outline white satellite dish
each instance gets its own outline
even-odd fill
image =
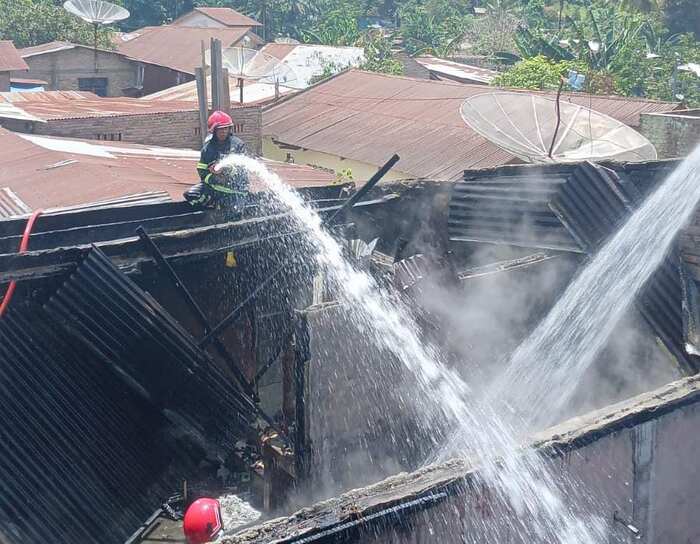
[[[110,24],[128,18],[130,14],[125,8],[109,2],[100,0],[67,0],[63,5],[64,9],[89,23],[96,24]]]
[[[241,47],[231,47],[222,50],[222,67],[227,69],[230,77],[237,78],[240,91],[240,100],[243,104],[243,89],[246,81],[252,81],[258,83],[275,85],[275,87],[282,86],[289,88],[302,88],[302,83],[293,68],[276,58],[260,51]],[[211,53],[206,51],[206,62],[211,65]]]
[[[607,160],[634,161],[655,160],[657,156],[655,148],[645,137],[626,125],[608,116],[588,108],[564,101],[559,102],[560,120],[557,124],[556,100],[544,96],[518,92],[495,92],[476,95],[465,100],[460,109],[464,120],[473,130],[499,147],[527,162],[539,163],[570,162],[585,160]]]
[[[93,25],[94,33],[94,68],[97,73],[98,68],[97,37],[99,24],[105,25],[126,19],[130,14],[128,10],[113,3],[101,0],[67,0],[63,5],[64,9],[70,13]]]

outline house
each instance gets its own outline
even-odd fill
[[[298,89],[306,88],[312,83],[314,79],[322,75],[327,67],[333,68],[334,73],[342,69],[359,67],[365,60],[364,51],[362,47],[348,47],[306,44],[268,43],[262,48],[262,52],[278,59],[293,69],[298,79],[289,85]]]
[[[182,200],[182,193],[197,181],[196,164],[199,159],[199,152],[189,149],[148,146],[118,142],[91,141],[15,133],[0,128],[0,186],[10,189],[15,208],[21,213],[38,208],[50,208],[81,205],[121,197],[152,192],[164,193],[174,200]],[[296,189],[332,186],[336,178],[326,172],[304,166],[265,161],[267,166]],[[254,180],[252,190],[257,191],[263,188],[262,184]]]
[[[464,170],[498,166],[519,161],[512,155],[484,139],[467,126],[460,116],[460,106],[465,99],[485,91],[484,86],[429,80],[350,70],[264,108],[263,114],[263,152],[266,157],[328,168],[336,172],[349,169],[356,179],[366,179],[394,153],[399,153],[401,159],[387,179],[424,178],[442,180],[459,180]],[[674,111],[679,105],[636,98],[596,96],[566,93],[563,99],[604,113],[634,128],[640,126],[640,113]]]
[[[143,67],[142,86],[141,91],[144,96],[161,90],[194,80],[195,68],[202,65],[202,42],[208,51],[211,38],[220,39],[223,49],[236,46],[256,48],[262,44],[262,40],[248,27],[197,27],[169,25],[142,28],[130,33],[118,35],[115,39],[117,51],[126,57],[139,62]]]
[[[46,81],[45,90],[58,91],[88,91],[103,97],[133,96],[138,93],[143,81],[143,66],[117,51],[61,41],[56,41],[21,49],[19,53],[29,67],[28,77]]]
[[[29,68],[16,49],[12,41],[4,40],[0,40],[0,92],[9,92],[12,84],[13,76],[13,72],[26,72]]]
[[[498,74],[497,71],[477,66],[470,65],[429,55],[415,57],[415,61],[423,67],[428,70],[430,79],[443,80],[450,80],[462,83],[467,83],[488,85]]]
[[[151,145],[197,149],[201,147],[202,139],[197,105],[191,102],[161,101],[122,97],[102,98],[87,92],[65,91],[48,91],[33,93],[0,93],[0,124],[7,129],[30,134],[100,140],[129,142]],[[260,150],[261,113],[258,107],[243,107],[235,109],[236,124],[233,131],[256,153]]]
[[[249,17],[230,8],[224,7],[195,7],[192,11],[180,17],[170,24],[174,26],[204,28],[245,28],[251,30],[262,26],[262,24]]]

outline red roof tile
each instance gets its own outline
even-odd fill
[[[394,152],[402,157],[395,170],[411,176],[435,179],[460,179],[464,170],[498,166],[512,161],[515,157],[492,144],[471,130],[461,118],[460,105],[467,97],[490,91],[486,86],[434,81],[351,70],[285,99],[263,110],[263,134],[281,142],[378,166],[383,164]],[[638,127],[641,113],[670,111],[677,108],[678,104],[623,97],[606,97],[581,94],[564,94],[561,98],[597,110],[633,127]]]
[[[0,40],[0,72],[21,71],[25,71],[29,70],[29,67],[19,54],[12,41]]]
[[[146,27],[130,33],[118,36],[115,40],[118,51],[126,56],[139,61],[169,68],[178,71],[194,75],[195,68],[201,65],[201,42],[205,41],[205,46],[208,50],[211,37],[220,39],[224,48],[236,45],[240,41],[249,33],[249,28],[244,27],[226,28],[205,28],[164,25],[166,26]],[[255,42],[262,41],[250,32],[251,39]]]
[[[253,27],[254,26],[263,26],[259,22],[241,13],[230,8],[222,7],[195,7],[194,11],[201,13],[220,23],[230,27],[241,26]]]
[[[0,128],[0,186],[9,186],[14,193],[31,208],[47,208],[76,205],[150,191],[167,191],[174,200],[182,200],[182,192],[198,181],[196,170],[199,153],[192,150],[163,148],[116,142],[103,142],[18,134]],[[310,167],[267,161],[269,168],[277,173],[288,183],[296,188],[330,186],[334,180],[333,175]],[[252,190],[262,190],[262,185],[254,180]]]

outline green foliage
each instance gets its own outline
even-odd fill
[[[94,33],[91,25],[68,13],[59,5],[54,4],[51,0],[0,0],[0,36],[5,40],[12,40],[16,47],[27,47],[57,40],[92,45],[94,44]],[[112,30],[100,26],[98,30],[98,46],[105,48],[114,48],[111,40]]]
[[[359,68],[363,70],[396,75],[400,75],[403,71],[403,67],[401,63],[393,58],[390,42],[379,32],[375,31],[368,31],[363,33],[354,45],[364,49],[365,61]],[[333,62],[324,62],[323,67],[323,72],[319,75],[314,77],[309,81],[313,84],[332,76],[340,72],[349,68],[349,66],[340,64]]]
[[[359,68],[369,71],[398,75],[403,73],[403,65],[393,57],[389,40],[378,31],[368,31],[362,35],[356,44],[358,46],[363,47],[365,55],[365,63]]]
[[[340,1],[322,17],[318,17],[311,25],[309,29],[302,31],[302,37],[304,42],[341,46],[347,46],[352,45],[360,38],[360,31],[358,25],[358,18],[361,12],[352,2],[344,1]]]
[[[416,6],[402,11],[401,24],[400,30],[407,52],[414,55],[427,54],[433,54],[439,56],[449,56],[460,44],[466,31],[467,23],[470,17],[454,14],[442,19],[430,12],[426,7]]]
[[[505,72],[496,77],[492,83],[497,86],[539,90],[557,87],[562,76],[567,76],[569,69],[585,73],[586,65],[579,61],[564,60],[554,61],[544,56],[540,55],[535,57],[522,60]]]

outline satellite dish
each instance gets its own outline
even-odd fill
[[[476,95],[465,100],[460,109],[464,120],[474,131],[499,147],[527,162],[544,163],[574,162],[584,160],[607,160],[634,161],[655,160],[657,156],[655,148],[645,137],[626,125],[608,116],[588,108],[564,101],[559,102],[560,122],[557,123],[556,100],[544,96],[517,92],[495,92]]]
[[[128,10],[113,3],[101,0],[67,0],[63,5],[64,9],[70,13],[93,25],[94,33],[94,68],[96,73],[98,70],[98,58],[97,47],[98,27],[100,24],[107,25],[128,18],[130,14]]]
[[[128,18],[130,14],[125,8],[109,2],[100,0],[67,0],[63,5],[64,9],[70,13],[77,16],[87,22],[94,24],[110,24]]]
[[[246,81],[274,85],[277,89],[280,85],[289,88],[302,88],[302,83],[293,68],[276,58],[260,51],[241,47],[231,47],[222,50],[222,67],[227,69],[230,77],[237,78],[240,91],[240,102],[243,103],[244,95],[243,89]],[[211,66],[211,52],[206,51],[206,62]]]

